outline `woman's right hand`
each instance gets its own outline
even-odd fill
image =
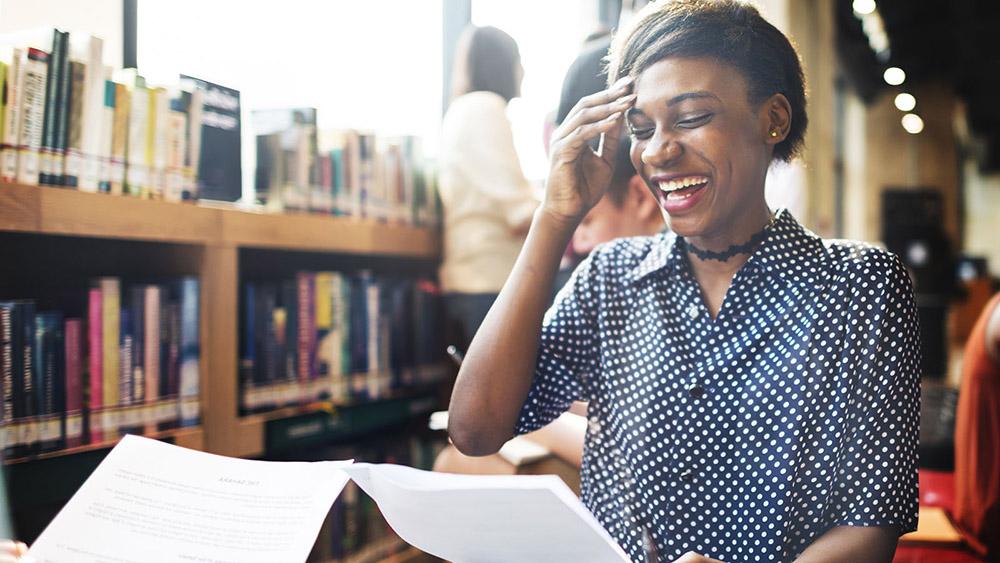
[[[607,189],[613,173],[617,146],[621,135],[624,113],[634,104],[635,96],[632,92],[632,79],[625,76],[608,89],[583,98],[576,104],[562,124],[553,133],[550,145],[550,170],[542,208],[548,215],[562,223],[575,227],[587,212],[600,201]],[[588,142],[602,134],[605,136],[598,152],[593,151]]]

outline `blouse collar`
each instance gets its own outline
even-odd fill
[[[818,287],[824,284],[828,264],[830,259],[822,239],[799,224],[787,209],[779,209],[767,236],[750,257],[744,267],[758,269],[766,276],[777,276],[792,284]],[[660,272],[664,275],[673,274],[685,266],[684,241],[672,233],[657,235],[652,248],[641,262],[626,274],[626,280],[636,283],[654,272]]]

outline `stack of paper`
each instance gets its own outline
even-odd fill
[[[627,556],[559,478],[552,476],[475,476],[432,473],[395,465],[354,464],[350,461],[301,463],[254,461],[217,456],[128,435],[112,451],[31,547],[30,554],[42,563],[115,561],[121,563],[208,561],[215,563],[264,563],[305,561],[328,511],[350,477],[373,498],[399,536],[424,551],[457,563],[526,561],[563,562],[628,562]]]

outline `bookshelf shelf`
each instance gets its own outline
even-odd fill
[[[194,204],[146,200],[133,197],[86,193],[75,190],[0,183],[0,231],[195,244],[220,244],[224,246],[433,259],[439,255],[440,239],[434,229],[383,224],[373,221],[301,213],[271,214],[199,206]]]
[[[221,210],[222,226],[222,239],[225,243],[243,247],[394,256],[417,258],[435,258],[439,253],[439,237],[431,229],[382,224],[372,221],[300,213],[278,214],[251,213],[239,211]]]
[[[369,401],[338,404],[319,402],[301,406],[286,407],[262,413],[239,417],[239,451],[231,454],[243,457],[254,457],[262,455],[266,451],[287,448],[291,446],[352,436],[396,424],[418,414],[429,413],[437,407],[436,398],[427,390],[422,393],[408,392]]]
[[[22,464],[34,461],[44,460],[70,456],[83,453],[109,449],[116,445],[118,440],[107,441],[87,444],[75,447],[10,459],[4,461],[5,466]],[[193,449],[204,450],[204,433],[202,427],[197,426],[160,431],[144,434],[144,436],[161,440],[171,440],[174,444]]]

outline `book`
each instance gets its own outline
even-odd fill
[[[103,94],[98,123],[99,135],[94,148],[94,153],[88,159],[88,167],[91,161],[96,162],[97,169],[95,173],[96,191],[103,193],[112,193],[112,160],[113,138],[116,98],[116,84],[110,80],[102,80]],[[90,191],[87,187],[81,185],[81,190]],[[85,179],[85,184],[90,179]]]
[[[167,128],[167,116],[169,112],[169,102],[166,89],[161,87],[150,87],[148,91],[149,99],[149,119],[147,145],[145,159],[149,172],[150,195],[155,199],[162,199],[165,191],[166,174]]]
[[[41,109],[43,114],[41,139],[38,151],[38,177],[34,183],[40,185],[59,185],[62,167],[62,158],[58,153],[59,135],[65,97],[64,86],[68,81],[66,61],[68,34],[53,28],[50,55],[46,60],[47,66],[45,91]]]
[[[199,315],[200,307],[199,302],[200,298],[199,281],[197,277],[185,277],[175,283],[180,305],[180,345],[179,388],[178,396],[180,427],[197,426],[200,422],[199,383],[200,345]]]
[[[224,201],[237,201],[242,195],[241,127],[240,108],[240,94],[237,90],[185,75],[180,75],[181,87],[189,91],[199,90],[203,92],[201,107],[192,104],[192,127],[201,127],[192,148],[197,163],[198,197]]]
[[[68,132],[66,136],[66,142],[63,152],[63,171],[60,185],[72,188],[78,188],[83,171],[83,105],[85,97],[85,87],[86,71],[85,64],[79,61],[71,60],[69,64],[69,73],[70,83],[68,100]]]
[[[143,356],[145,381],[143,401],[146,407],[143,412],[144,432],[151,433],[156,431],[158,422],[155,410],[156,404],[160,396],[161,360],[160,356],[162,343],[161,332],[161,312],[162,308],[160,287],[156,285],[145,285],[143,289],[144,301]]]
[[[317,181],[317,113],[315,108],[292,108],[284,109],[253,110],[252,120],[257,146],[257,162],[255,187],[258,200],[272,210],[286,210],[309,211],[312,190]]]
[[[119,278],[105,277],[95,281],[101,293],[102,359],[102,418],[99,425],[105,440],[115,440],[118,435],[118,427],[115,412],[121,401],[122,397],[119,386],[121,377],[120,344],[121,313],[120,309],[121,297],[121,284]]]
[[[13,321],[13,305],[9,303],[0,303],[0,392],[2,392],[2,410],[0,410],[0,447],[6,453],[17,437],[17,431],[12,425],[15,415],[15,367],[13,353],[14,342],[13,335],[14,330]]]
[[[135,69],[127,69],[118,72],[118,80],[127,85],[129,98],[127,140],[125,147],[126,176],[124,194],[145,198],[151,197],[150,180],[150,167],[147,160],[149,148],[150,132],[150,95],[143,77],[137,74]]]
[[[21,61],[19,88],[21,100],[20,131],[18,135],[17,172],[17,182],[29,185],[37,185],[39,180],[40,153],[42,142],[47,78],[50,54],[37,48],[28,48]]]
[[[22,116],[23,78],[22,68],[23,52],[20,48],[14,48],[9,51],[3,95],[3,121],[4,125],[0,142],[0,180],[10,183],[17,182],[17,166]]]
[[[43,312],[35,315],[34,353],[36,400],[36,405],[38,432],[38,449],[43,452],[56,450],[62,448],[64,435],[63,418],[66,408],[66,389],[63,332],[63,315],[58,312]]]
[[[121,195],[126,193],[126,160],[128,155],[127,151],[132,97],[128,89],[124,84],[117,82],[111,82],[114,86],[114,108],[111,133],[111,145],[109,163],[110,172],[109,189],[112,195]]]
[[[97,443],[103,440],[104,436],[103,430],[104,380],[104,370],[103,365],[104,351],[103,340],[104,336],[103,327],[103,319],[104,315],[102,291],[100,287],[92,287],[88,292],[87,326],[88,340],[88,368],[87,375],[88,387],[87,420],[85,425],[87,430],[88,442]]]
[[[84,443],[84,376],[83,363],[84,359],[83,320],[79,318],[66,318],[64,324],[65,392],[65,419],[64,426],[65,446],[69,448],[80,446]]]
[[[67,147],[66,160],[67,176],[77,170],[79,190],[86,192],[99,192],[102,176],[101,169],[105,162],[110,142],[109,132],[104,110],[107,91],[106,80],[110,73],[103,63],[103,39],[87,33],[73,32],[69,40],[70,60],[80,63],[83,71],[82,88],[78,94],[71,94],[74,104],[79,104],[79,112],[77,119],[79,134],[79,147],[73,146],[73,142]],[[71,113],[71,131],[73,117]]]

